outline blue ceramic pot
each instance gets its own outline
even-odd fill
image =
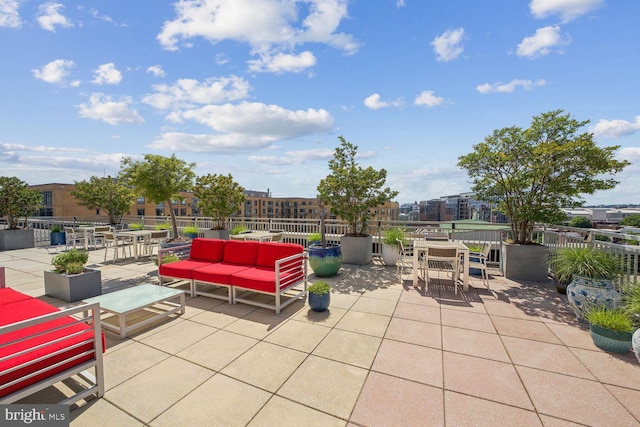
[[[308,294],[309,300],[308,298],[310,308],[314,311],[320,312],[325,311],[329,307],[330,301],[330,293],[322,294],[318,294],[310,293]]]
[[[341,267],[342,260],[341,245],[327,244],[327,248],[323,248],[321,244],[311,244],[308,251],[309,257],[309,264],[317,277],[328,277],[336,275]]]
[[[55,245],[65,245],[66,243],[66,235],[64,231],[62,232],[51,232],[50,235],[50,243],[52,246]]]
[[[621,297],[610,280],[598,279],[593,279],[580,276],[574,276],[572,281],[566,288],[567,297],[570,305],[579,320],[583,320],[585,311],[594,306],[603,306],[609,308],[614,308],[619,304]]]

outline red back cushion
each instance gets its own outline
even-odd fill
[[[223,261],[227,263],[247,265],[250,266],[255,266],[257,258],[259,243],[254,241],[229,240],[225,242]]]
[[[196,238],[192,240],[192,244],[190,252],[190,258],[196,260],[201,260],[213,262],[218,262],[222,261],[225,243],[227,243],[224,240],[214,239]]]
[[[276,243],[264,242],[260,244],[256,265],[259,267],[271,268],[275,268],[275,262],[280,259],[297,254],[301,253],[305,250],[301,245],[288,243]]]
[[[30,299],[33,297],[27,295],[10,288],[0,288],[0,305],[11,304],[11,303]]]

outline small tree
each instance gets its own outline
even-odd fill
[[[100,209],[105,211],[108,215],[110,224],[115,224],[120,223],[123,215],[129,212],[135,201],[137,194],[133,189],[125,185],[120,181],[111,177],[100,177],[92,176],[89,181],[75,181],[75,190],[71,193],[76,199],[79,205],[87,207],[89,209]]]
[[[593,224],[591,220],[588,218],[584,216],[579,216],[572,218],[569,223],[569,226],[579,228],[593,228]]]
[[[234,181],[231,174],[227,175],[208,174],[197,178],[194,188],[194,195],[198,200],[198,208],[205,216],[209,216],[213,218],[215,222],[214,230],[224,230],[226,225],[227,218],[237,212],[245,201],[244,188]]]
[[[326,205],[330,206],[331,212],[349,223],[349,236],[366,236],[368,221],[370,217],[370,209],[377,207],[397,196],[398,192],[387,187],[383,189],[387,173],[385,169],[376,170],[372,167],[362,168],[355,160],[358,147],[346,141],[344,137],[340,135],[341,146],[336,147],[334,157],[329,163],[330,174],[325,178],[321,180],[317,188],[320,201]]]
[[[121,178],[124,184],[129,185],[140,191],[142,195],[155,203],[165,202],[168,206],[171,219],[174,236],[179,236],[176,219],[171,200],[179,200],[183,198],[179,192],[191,190],[195,173],[191,170],[197,165],[193,163],[188,163],[177,158],[174,153],[171,157],[149,154],[144,154],[144,161],[135,161],[129,157],[121,160]]]
[[[0,216],[7,216],[8,229],[18,229],[18,221],[20,217],[25,217],[23,228],[27,228],[27,221],[29,216],[42,207],[42,195],[39,191],[29,189],[29,185],[16,177],[0,177]]]
[[[614,153],[620,146],[597,147],[590,133],[577,132],[590,121],[577,121],[560,109],[533,117],[530,128],[511,127],[495,130],[480,143],[473,146],[474,152],[459,157],[458,166],[466,170],[473,181],[473,190],[480,200],[498,203],[499,210],[508,215],[511,222],[511,232],[514,243],[532,244],[534,223],[559,223],[566,218],[560,207],[574,207],[582,204],[581,195],[614,188],[618,182],[602,175],[617,173],[630,163],[614,160]]]

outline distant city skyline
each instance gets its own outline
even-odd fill
[[[400,192],[395,202],[421,201],[472,190],[466,172],[457,168],[456,161],[495,129],[514,125],[526,128],[534,115],[559,108],[590,124],[586,127],[600,146],[621,145],[615,156],[633,163],[616,177],[619,187],[584,198],[588,205],[640,203],[636,183],[640,181],[640,80],[637,76],[640,59],[640,2],[615,2],[611,0],[564,0],[428,2],[413,0],[221,0],[70,2],[35,2],[24,0],[0,0],[0,91],[4,101],[0,106],[0,163],[2,175],[15,176],[31,184],[80,181],[94,176],[117,175],[122,157],[140,158],[146,153],[175,156],[197,164],[196,174],[230,173],[244,188],[263,191],[269,187],[275,197],[316,197],[318,182],[325,176],[340,134],[359,147],[360,164],[388,170],[387,185]]]

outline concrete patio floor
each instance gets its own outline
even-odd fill
[[[106,395],[71,408],[72,426],[317,426],[479,426],[554,426],[567,425],[638,426],[640,422],[640,365],[631,351],[625,355],[611,355],[594,346],[585,325],[578,324],[563,295],[558,295],[552,283],[515,282],[504,279],[497,270],[490,270],[492,294],[473,276],[469,293],[454,295],[450,281],[438,280],[425,292],[397,279],[395,267],[386,267],[377,262],[364,266],[344,265],[338,276],[328,280],[334,285],[329,312],[315,314],[302,302],[294,303],[277,316],[269,310],[202,297],[188,298],[186,314],[156,323],[124,340],[108,331],[105,359]],[[63,307],[65,303],[44,295],[43,270],[48,269],[56,249],[40,248],[0,252],[0,264],[6,268],[7,286]],[[90,266],[101,269],[104,293],[142,283],[157,283],[156,266],[147,259],[103,263],[104,250],[90,251]],[[50,403],[65,390],[51,388],[25,399],[25,403]]]

